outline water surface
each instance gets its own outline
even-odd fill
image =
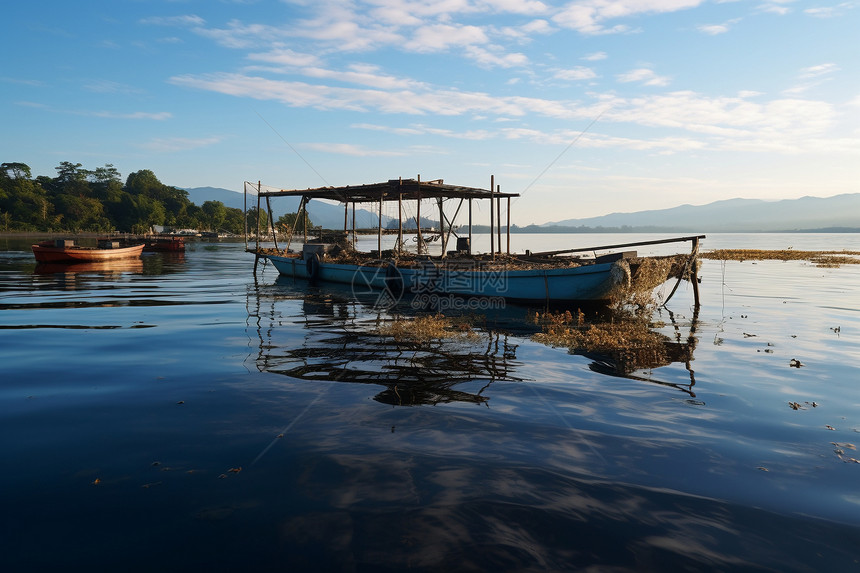
[[[860,542],[860,454],[855,450],[860,430],[858,265],[822,269],[803,262],[703,262],[701,308],[694,322],[691,288],[684,284],[661,315],[664,333],[693,353],[691,359],[621,377],[606,357],[578,355],[532,342],[528,308],[510,307],[475,320],[472,335],[415,347],[375,334],[379,323],[412,311],[406,304],[381,312],[370,297],[354,297],[349,288],[279,278],[273,268],[262,265],[255,278],[243,244],[192,242],[184,256],[148,253],[140,261],[103,268],[37,268],[26,243],[3,239],[0,255],[0,441],[5,464],[1,479],[6,570],[279,570],[574,570],[591,567],[625,570],[849,570],[857,567]],[[797,235],[709,235],[702,248],[858,249],[858,235]],[[543,250],[634,241],[648,236],[514,235],[515,249]]]

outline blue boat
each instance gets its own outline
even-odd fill
[[[270,261],[282,276],[352,285],[354,292],[377,291],[382,303],[396,301],[407,295],[429,303],[437,303],[445,297],[476,297],[500,304],[507,302],[558,305],[589,302],[603,303],[615,299],[631,287],[646,259],[627,249],[634,246],[686,241],[694,243],[691,254],[665,258],[666,280],[675,277],[692,281],[697,302],[696,273],[699,236],[674,238],[599,247],[586,247],[547,252],[510,254],[510,223],[499,225],[501,203],[519,195],[497,191],[492,178],[490,190],[444,184],[441,180],[421,182],[420,178],[391,180],[377,184],[297,190],[263,190],[260,184],[245,183],[246,192],[256,195],[258,213],[264,199],[271,219],[271,197],[301,197],[295,222],[303,221],[308,201],[315,199],[334,200],[344,204],[344,229],[316,238],[308,238],[308,229],[289,228],[290,239],[285,247],[280,247],[274,234],[270,238],[274,248],[263,248],[260,243],[263,233],[257,228],[255,245],[245,249],[255,254],[255,271],[259,259]],[[355,205],[371,203],[379,214],[376,250],[360,253],[353,248],[356,242]],[[472,203],[476,200],[490,200],[491,253],[472,253]],[[441,252],[434,256],[429,255],[427,230],[420,227],[422,202],[433,202],[439,217],[439,228],[433,230],[432,238],[441,241]],[[464,204],[468,205],[468,235],[455,225],[444,209],[449,201],[455,202],[457,214]],[[398,208],[398,229],[383,229],[383,204],[396,201]],[[409,200],[418,206],[415,218],[404,221],[402,204]],[[397,233],[394,249],[383,250],[383,234]],[[615,250],[602,256],[582,257],[576,255],[605,250]],[[302,247],[297,252],[291,249],[293,239],[301,234]],[[508,247],[502,252],[502,234],[503,227]],[[456,249],[448,250],[452,237],[456,239]],[[416,235],[411,242],[404,241],[404,235]],[[352,210],[352,228],[348,226],[350,206]]]

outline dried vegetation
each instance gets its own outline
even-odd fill
[[[805,251],[789,249],[779,250],[735,249],[717,249],[700,254],[701,258],[716,260],[750,261],[769,260],[792,261],[808,261],[820,267],[836,268],[844,264],[860,264],[860,251]]]
[[[453,318],[447,317],[442,314],[435,314],[410,318],[398,317],[379,326],[376,332],[380,335],[392,337],[396,342],[405,342],[419,344],[425,344],[429,342],[447,338],[469,337],[476,336],[473,332],[471,323],[468,318],[464,317]]]
[[[621,317],[614,313],[614,317],[608,320],[588,324],[581,312],[574,315],[567,310],[563,313],[536,313],[533,321],[541,326],[542,332],[534,335],[533,339],[544,344],[567,348],[573,353],[597,353],[611,358],[620,372],[629,373],[639,369],[663,366],[671,362],[666,350],[668,338],[652,329],[654,326],[639,313]]]

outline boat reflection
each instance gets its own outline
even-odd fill
[[[696,328],[698,320],[696,312],[688,325],[684,326],[678,323],[670,311],[669,315],[674,332],[672,338],[663,334],[655,333],[656,347],[637,350],[633,349],[622,349],[606,352],[586,352],[574,350],[570,353],[588,357],[592,360],[588,369],[601,374],[643,381],[677,389],[695,398],[695,373],[691,366],[694,352],[698,342]],[[689,376],[689,383],[662,381],[654,375],[655,370],[675,363],[683,364]],[[685,327],[689,330],[685,333],[681,331]]]
[[[46,263],[37,263],[34,269],[34,273],[39,274],[96,273],[99,274],[111,274],[116,275],[124,273],[142,273],[144,266],[142,259],[137,258],[92,262],[78,262],[62,263],[58,262]]]
[[[249,357],[259,371],[276,373],[302,380],[376,384],[386,387],[374,399],[391,405],[428,405],[453,402],[485,403],[488,399],[483,393],[495,381],[524,381],[530,379],[515,356],[519,345],[540,328],[527,318],[528,312],[520,308],[496,309],[469,323],[469,336],[440,337],[420,340],[399,339],[386,333],[385,327],[398,319],[415,317],[417,312],[408,303],[380,311],[373,296],[365,300],[346,287],[327,284],[313,288],[285,277],[279,277],[272,285],[260,286],[249,296],[248,313],[255,326],[260,351]],[[589,370],[600,374],[644,381],[677,389],[694,397],[694,374],[690,366],[696,343],[694,319],[686,339],[672,317],[676,330],[675,339],[654,333],[660,344],[659,352],[570,352],[590,358]],[[689,373],[690,383],[660,381],[654,375],[654,369],[674,363],[684,363]]]
[[[249,309],[249,315],[256,318],[260,352],[253,358],[259,371],[272,372],[303,380],[330,381],[376,384],[386,388],[374,397],[379,402],[395,405],[427,405],[455,402],[485,403],[488,398],[482,394],[495,380],[518,381],[525,379],[517,372],[521,365],[516,359],[517,344],[509,333],[488,329],[473,328],[475,334],[467,337],[446,337],[420,342],[396,339],[383,333],[380,327],[394,320],[404,308],[396,308],[391,312],[374,309],[372,300],[364,301],[335,284],[309,290],[306,284],[294,289],[290,279],[280,279],[271,288],[257,291],[256,309]],[[287,300],[301,302],[298,316],[284,317],[279,303]],[[295,330],[284,324],[290,319],[302,329],[302,339],[296,345]],[[474,381],[482,382],[478,390],[472,383],[467,390],[459,387]]]

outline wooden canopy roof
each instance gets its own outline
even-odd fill
[[[260,197],[295,196],[302,196],[308,199],[325,199],[349,203],[376,202],[383,200],[395,200],[399,197],[405,200],[414,200],[432,198],[440,198],[482,199],[519,197],[517,193],[492,192],[485,189],[445,184],[442,180],[421,181],[414,179],[393,179],[386,182],[353,186],[311,188],[300,190],[284,190],[259,192]]]

